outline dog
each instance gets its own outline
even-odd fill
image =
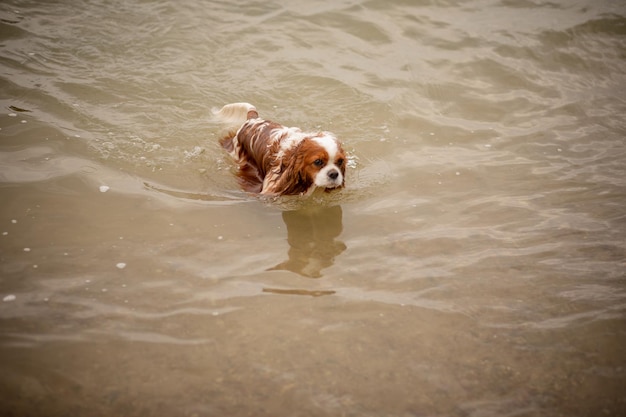
[[[221,145],[237,162],[239,167],[238,174],[241,186],[245,191],[269,195],[309,195],[317,188],[321,188],[328,192],[344,187],[345,181],[346,155],[339,141],[332,133],[324,131],[314,132],[305,132],[295,127],[289,127],[267,120],[261,119],[255,107],[248,103],[235,103],[226,105],[214,113],[221,122],[240,125],[236,132],[231,132],[220,140]]]

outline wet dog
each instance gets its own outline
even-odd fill
[[[221,139],[220,143],[235,159],[239,166],[238,174],[242,188],[246,191],[269,195],[307,195],[317,188],[321,188],[327,191],[335,190],[344,186],[345,178],[346,156],[339,141],[332,133],[323,131],[315,132],[305,132],[298,128],[286,126],[260,118],[255,107],[248,103],[233,103],[225,106],[214,114],[223,122],[242,124],[238,130],[230,133]]]

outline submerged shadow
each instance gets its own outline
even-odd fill
[[[342,253],[346,248],[346,244],[336,239],[342,233],[342,210],[340,206],[324,207],[309,208],[292,211],[286,211],[281,214],[287,228],[287,239],[289,244],[288,259],[268,270],[288,270],[307,277],[318,278],[322,276],[322,270],[334,264],[335,257]]]

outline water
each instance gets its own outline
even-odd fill
[[[0,6],[0,407],[3,415],[36,416],[593,416],[626,414],[626,146],[626,7],[620,1],[318,1],[263,2],[139,1],[42,2],[9,0]],[[253,102],[263,117],[301,128],[330,130],[342,139],[351,159],[345,191],[305,199],[260,199],[238,190],[232,162],[218,145],[221,129],[210,120],[211,108],[235,101]]]

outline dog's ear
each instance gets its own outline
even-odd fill
[[[304,156],[299,152],[300,144],[285,153],[279,162],[280,163],[279,174],[274,186],[274,193],[284,195],[292,195],[304,193],[311,187],[312,181],[308,179],[304,167]]]

